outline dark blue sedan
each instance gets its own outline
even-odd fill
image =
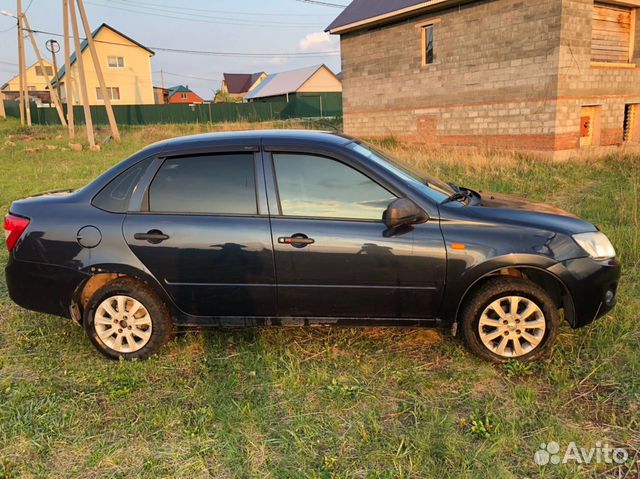
[[[472,352],[490,361],[540,359],[551,351],[562,317],[576,329],[607,313],[615,304],[620,268],[608,238],[591,224],[556,208],[512,197],[479,192],[424,175],[356,139],[330,133],[294,131],[257,131],[193,136],[156,143],[125,160],[79,191],[36,196],[14,202],[4,221],[10,258],[5,271],[11,299],[24,308],[71,318],[82,324],[95,347],[109,358],[145,358],[159,351],[180,325],[197,326],[315,325],[445,327],[461,335]]]

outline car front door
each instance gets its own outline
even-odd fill
[[[268,180],[270,213],[278,287],[278,313],[284,317],[372,318],[403,318],[432,319],[436,317],[441,297],[446,265],[444,246],[437,219],[419,225],[390,232],[382,221],[383,212],[397,195],[353,166],[336,158],[311,154],[273,151],[265,154],[265,168]]]
[[[271,316],[276,314],[276,288],[270,227],[267,209],[261,156],[258,152],[242,151],[165,158],[150,184],[139,211],[127,214],[123,229],[126,240],[133,252],[162,284],[182,311],[195,316]]]

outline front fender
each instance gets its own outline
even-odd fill
[[[554,259],[540,255],[520,253],[522,254],[508,254],[492,258],[484,262],[468,267],[469,262],[465,261],[461,253],[457,258],[450,258],[444,295],[439,317],[446,323],[453,323],[457,318],[461,305],[468,294],[479,281],[500,271],[507,268],[525,268],[537,270],[545,274],[552,275],[548,270],[558,263]],[[553,275],[557,281],[561,282],[559,278]]]

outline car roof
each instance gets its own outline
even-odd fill
[[[186,136],[165,140],[154,145],[156,147],[162,147],[162,154],[174,153],[186,150],[214,147],[218,145],[253,145],[258,146],[263,143],[270,144],[282,142],[290,143],[295,142],[334,145],[344,145],[353,141],[352,137],[336,132],[313,130],[249,130],[245,131],[221,132],[208,133]]]

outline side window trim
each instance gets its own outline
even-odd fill
[[[273,162],[273,157],[271,152],[265,150],[263,157],[264,159],[264,173],[267,190],[268,212],[270,216],[282,216],[278,194],[277,183],[275,176],[275,166]]]
[[[164,157],[155,157],[145,173],[136,186],[130,200],[128,212],[149,212],[148,191],[151,182],[164,161]]]
[[[271,216],[292,219],[320,220],[325,221],[341,221],[371,223],[383,223],[382,219],[351,218],[339,217],[285,215],[282,209],[274,156],[280,153],[285,154],[293,154],[318,157],[338,162],[342,165],[347,167],[362,175],[394,197],[399,198],[398,194],[390,188],[360,169],[346,161],[339,158],[322,153],[312,152],[306,152],[302,150],[281,150],[273,149],[268,152],[269,159],[268,163],[270,167],[270,174],[271,178],[267,177],[267,183],[270,193],[272,193],[269,197],[269,204]],[[271,207],[272,201],[276,208],[277,214],[271,213]]]
[[[178,154],[156,157],[145,173],[138,184],[141,188],[136,187],[130,203],[129,213],[134,214],[159,215],[202,216],[235,217],[259,217],[268,216],[268,210],[266,204],[264,179],[262,174],[263,166],[260,150],[253,148],[250,150],[230,150],[224,149],[205,152]],[[230,155],[237,154],[247,154],[252,153],[254,164],[254,184],[256,200],[256,209],[257,213],[253,214],[227,213],[196,213],[174,212],[152,212],[150,209],[149,190],[153,182],[165,161],[172,159],[226,154]],[[260,183],[262,177],[262,183]]]

